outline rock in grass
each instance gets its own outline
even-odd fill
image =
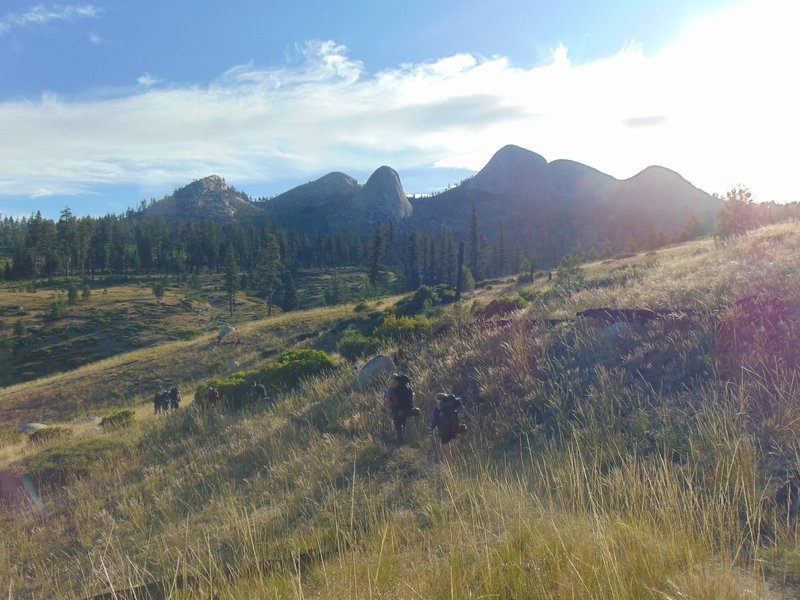
[[[379,379],[386,377],[396,371],[396,365],[390,357],[383,355],[378,355],[365,364],[359,372],[356,379],[356,383],[360,386],[367,386]]]
[[[20,430],[22,433],[29,434],[42,429],[49,427],[48,425],[41,423],[27,423],[20,426]]]

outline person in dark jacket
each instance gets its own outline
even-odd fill
[[[414,392],[410,385],[410,381],[407,375],[403,374],[395,374],[390,378],[389,385],[384,396],[384,402],[391,416],[396,434],[398,443],[404,443],[404,438],[405,426],[407,418],[414,416],[419,416],[420,412],[414,405]]]
[[[266,389],[264,385],[253,380],[251,383],[251,391],[253,398],[257,401],[264,401],[268,399]]]
[[[441,444],[443,453],[446,457],[449,457],[448,443],[459,434],[466,432],[466,426],[460,422],[459,411],[463,405],[461,399],[452,394],[439,393],[436,397],[437,405],[433,410],[430,428],[438,434],[439,443]]]
[[[173,387],[169,392],[168,396],[169,408],[173,410],[178,409],[181,401],[181,396],[180,392],[177,387]]]
[[[169,391],[157,391],[154,396],[153,402],[154,408],[154,415],[167,411],[169,407]]]

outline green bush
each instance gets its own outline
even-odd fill
[[[102,419],[99,426],[105,429],[115,429],[129,427],[136,423],[135,412],[131,410],[116,410]]]
[[[68,439],[73,434],[72,430],[66,427],[58,426],[52,426],[46,428],[40,429],[29,434],[28,439],[29,442],[35,444],[42,444],[61,439]]]
[[[431,287],[424,285],[419,287],[413,294],[402,299],[396,305],[396,310],[397,314],[409,316],[425,312],[432,307],[452,303],[455,299],[455,289],[444,284],[441,284]]]
[[[104,458],[121,458],[127,453],[128,447],[121,441],[98,437],[69,444],[63,443],[46,448],[24,461],[23,469],[29,473],[39,486],[56,486],[63,485],[71,477],[78,477],[86,474]]]
[[[533,290],[528,289],[524,290],[520,290],[519,295],[521,297],[528,302],[532,302],[537,301],[541,302],[543,299],[543,293],[539,290]]]
[[[336,346],[337,352],[347,359],[352,360],[362,357],[366,355],[375,353],[380,344],[379,340],[371,337],[367,337],[355,330],[347,330],[339,341]]]
[[[497,316],[501,316],[525,308],[528,303],[523,297],[519,296],[513,297],[504,297],[493,299],[489,304],[484,307],[479,307],[477,315],[485,319]]]
[[[369,308],[368,304],[363,300],[359,300],[355,305],[353,310],[357,313],[367,311]]]
[[[393,340],[400,340],[427,333],[431,328],[431,321],[426,317],[421,315],[414,317],[398,317],[390,313],[384,318],[383,323],[374,330],[373,335],[378,338]]]
[[[223,402],[226,406],[236,408],[246,404],[251,398],[251,381],[256,381],[263,384],[269,392],[273,393],[288,389],[298,384],[302,379],[334,368],[336,364],[328,354],[322,351],[306,349],[298,349],[283,353],[274,361],[262,369],[235,373],[226,379],[215,378],[198,386],[195,392],[195,401],[203,405],[206,399],[207,386],[212,386],[219,391]]]

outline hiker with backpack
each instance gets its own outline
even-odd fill
[[[207,406],[210,408],[215,408],[218,404],[220,400],[220,395],[219,391],[212,386],[207,387]]]
[[[448,443],[458,435],[466,432],[466,426],[460,422],[459,411],[463,405],[461,399],[452,394],[440,393],[436,395],[437,405],[433,412],[430,427],[438,436],[443,452],[447,458],[449,454]]]
[[[389,385],[384,396],[384,402],[391,415],[397,438],[397,442],[401,444],[405,442],[404,437],[405,426],[407,418],[420,415],[420,409],[414,406],[414,392],[410,385],[410,381],[407,375],[403,374],[395,374],[390,378]]]
[[[172,387],[168,394],[168,408],[172,410],[177,410],[179,407],[181,399],[181,394],[177,387]]]
[[[268,399],[267,393],[266,389],[264,385],[253,380],[251,383],[251,393],[255,401],[267,401]]]
[[[169,400],[169,391],[157,391],[154,396],[153,400],[154,410],[154,415],[156,415],[167,410],[168,410]]]

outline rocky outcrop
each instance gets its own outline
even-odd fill
[[[374,223],[392,220],[397,221],[410,217],[413,211],[412,206],[404,192],[399,176],[395,170],[387,166],[381,166],[370,177],[364,186],[353,197],[348,207],[361,221]]]
[[[246,194],[226,185],[225,180],[217,175],[211,175],[176,190],[173,194],[150,206],[144,210],[144,216],[162,216],[170,220],[179,219],[196,222],[208,219],[223,223],[246,219],[264,215],[264,211],[252,203]]]
[[[373,231],[375,224],[392,221],[399,230],[422,229],[437,231],[448,229],[461,238],[469,232],[473,205],[476,209],[481,234],[492,244],[503,230],[506,248],[525,247],[542,263],[555,263],[579,243],[584,248],[601,249],[610,241],[616,251],[620,251],[632,236],[639,245],[660,231],[664,240],[679,235],[691,221],[709,232],[721,201],[701,191],[672,171],[661,167],[649,167],[632,178],[622,181],[575,161],[558,160],[548,163],[541,155],[511,144],[498,150],[482,170],[459,186],[432,196],[408,200],[397,172],[386,165],[377,169],[363,186],[345,173],[333,172],[265,201],[251,202],[244,194],[226,185],[223,179],[214,175],[194,182],[146,209],[143,214],[196,221],[210,219],[224,223],[268,216],[284,227],[310,235],[345,230]]]
[[[464,190],[485,192],[494,195],[503,195],[515,198],[539,197],[546,198],[553,197],[555,190],[553,177],[546,160],[538,154],[514,145],[508,145],[498,150],[485,167],[472,178],[463,184]]]
[[[383,355],[378,355],[365,364],[359,372],[356,378],[357,385],[364,387],[380,382],[391,374],[396,371],[396,365],[390,357]]]
[[[294,210],[312,208],[322,208],[327,206],[339,204],[350,199],[360,188],[356,180],[342,172],[331,172],[318,179],[296,187],[259,205],[272,212],[284,212]]]

